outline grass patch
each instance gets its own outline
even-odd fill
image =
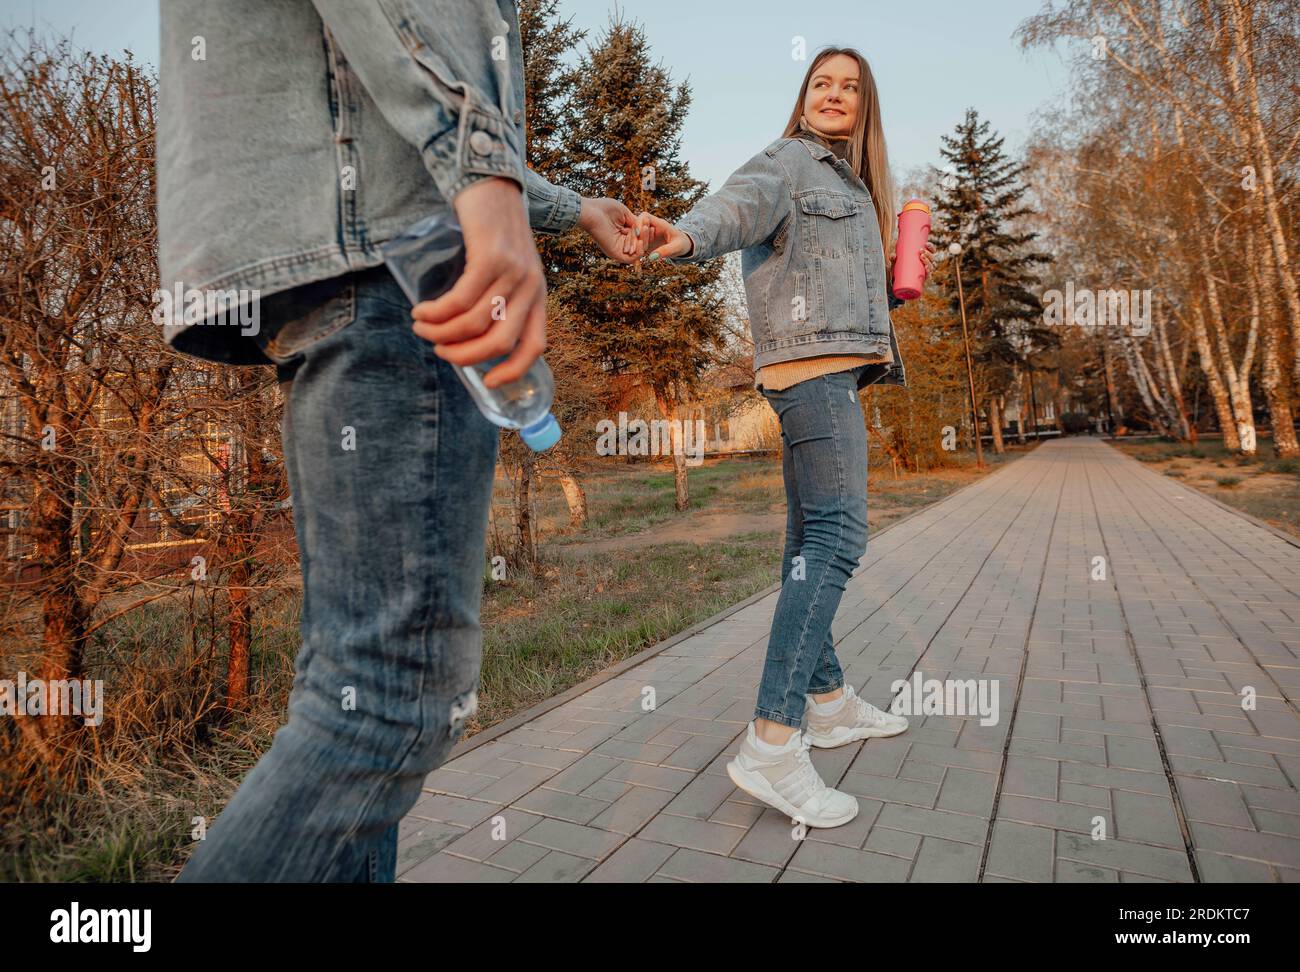
[[[1300,459],[1277,457],[1270,438],[1261,438],[1256,456],[1243,456],[1226,449],[1221,440],[1204,440],[1195,450],[1183,444],[1164,442],[1128,442],[1116,443],[1121,450],[1167,476],[1187,480],[1189,485],[1199,488],[1220,501],[1294,536],[1300,537]]]
[[[779,578],[781,537],[771,533],[744,536],[704,547],[685,542],[574,558],[552,554],[543,562],[538,576],[518,581],[498,582],[484,594],[484,650],[478,718],[466,728],[469,735],[561,692],[652,645],[775,583]]]

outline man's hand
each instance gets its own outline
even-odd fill
[[[435,354],[454,365],[470,365],[505,355],[510,356],[487,373],[483,382],[490,388],[519,379],[546,348],[546,284],[518,182],[493,176],[476,182],[456,195],[452,202],[465,239],[465,271],[452,289],[436,300],[419,302],[412,310],[415,334],[436,344]]]
[[[661,258],[669,258],[690,255],[694,249],[694,244],[690,237],[671,223],[648,212],[642,212],[636,219],[640,253],[651,250],[647,262],[653,262]]]
[[[616,200],[608,198],[594,198],[582,197],[578,225],[587,232],[592,239],[608,257],[622,263],[632,263],[638,258],[628,241],[633,237],[635,218],[631,210]]]

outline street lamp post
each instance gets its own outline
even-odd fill
[[[978,468],[983,468],[982,447],[978,418],[975,388],[973,378],[973,367],[970,349],[962,283],[959,264],[962,247],[958,242],[952,242],[947,249],[954,258],[954,272],[956,277],[959,295],[959,304],[963,329],[963,338],[968,375],[968,380],[977,463]]]

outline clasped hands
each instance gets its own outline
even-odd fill
[[[494,362],[483,379],[487,387],[497,387],[520,378],[546,348],[546,281],[517,182],[496,177],[479,180],[456,195],[453,204],[465,241],[465,270],[454,286],[441,297],[416,304],[412,311],[414,334],[434,344],[434,355],[455,365],[466,366]],[[578,224],[609,258],[627,264],[690,255],[694,246],[689,236],[665,220],[646,211],[637,216],[617,200],[582,197]],[[929,274],[933,266],[933,244],[920,255]]]

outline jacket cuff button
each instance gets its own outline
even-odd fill
[[[472,133],[469,138],[469,146],[474,153],[485,156],[491,154],[494,148],[494,140],[487,132],[480,130]]]

